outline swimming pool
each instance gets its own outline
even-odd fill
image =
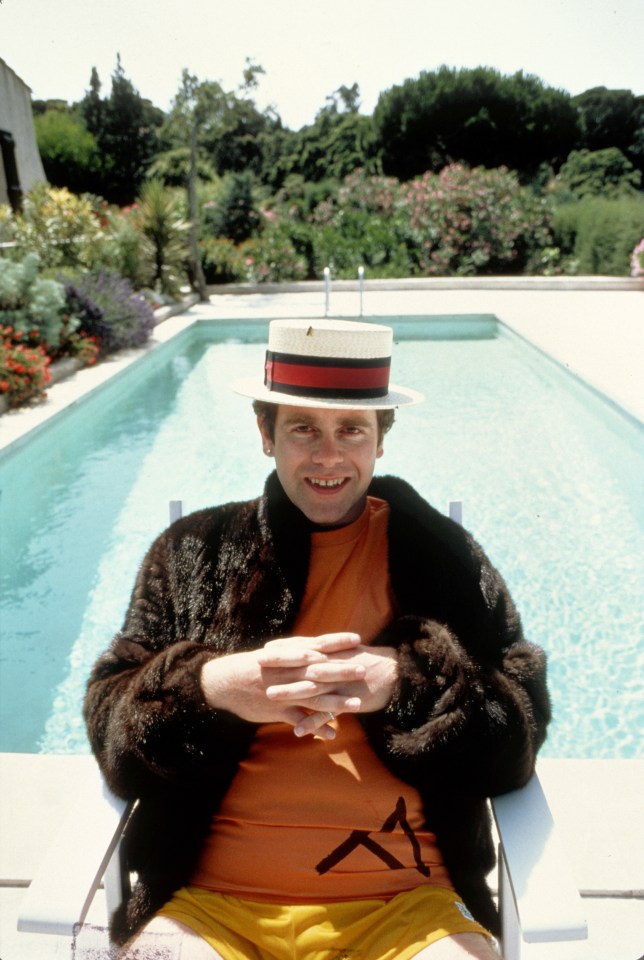
[[[377,469],[402,474],[440,509],[453,497],[465,501],[465,522],[503,572],[522,612],[526,635],[548,649],[556,716],[545,754],[560,757],[641,757],[642,702],[641,573],[644,519],[638,488],[644,464],[642,430],[487,317],[424,321],[419,318],[389,319],[396,332],[393,379],[425,391],[427,403],[400,412]],[[204,323],[56,422],[0,464],[2,544],[2,644],[0,654],[0,751],[82,752],[87,749],[79,710],[89,667],[119,627],[140,560],[149,542],[166,523],[168,499],[183,498],[186,509],[258,494],[268,469],[255,432],[249,401],[230,393],[226,384],[234,376],[254,375],[263,362],[266,323]]]

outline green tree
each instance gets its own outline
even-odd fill
[[[358,113],[360,105],[360,94],[359,85],[354,82],[351,87],[343,85],[326,98],[328,103],[327,109],[331,109],[334,112]]]
[[[259,174],[259,181],[268,187],[274,194],[282,187],[293,171],[294,163],[293,159],[299,147],[299,134],[280,125],[264,131],[259,136],[262,152],[262,164]]]
[[[247,60],[242,83],[235,91],[224,90],[220,83],[208,81],[201,85],[197,78],[188,76],[197,87],[202,86],[204,101],[200,110],[199,133],[197,151],[197,165],[201,179],[212,179],[230,172],[249,171],[260,177],[264,166],[264,148],[273,132],[281,130],[281,120],[270,109],[260,113],[251,96],[258,83],[258,76],[264,72],[262,67]],[[183,177],[188,176],[189,148],[185,137],[186,127],[181,115],[187,101],[185,91],[180,93],[160,133],[162,150],[154,162],[153,172],[169,183],[176,183],[178,174],[183,170]]]
[[[125,74],[119,56],[113,76],[110,96],[104,100],[100,96],[100,83],[97,72],[93,68],[89,89],[79,106],[88,129],[96,139],[101,157],[101,166],[97,173],[96,190],[109,201],[121,205],[131,203],[136,196],[143,181],[146,170],[158,149],[158,130],[163,120],[163,112],[141,97]]]
[[[340,113],[334,94],[330,99],[334,101],[319,111],[313,124],[302,128],[290,141],[282,158],[282,169],[286,177],[290,174],[300,174],[309,182],[319,182],[329,178],[341,180],[358,168],[377,173],[379,166],[377,155],[377,145],[372,118],[358,113],[355,108],[357,101],[351,95],[357,86],[348,89],[342,88],[352,108]]]
[[[518,72],[509,78],[488,67],[458,70],[443,66],[434,72],[424,72],[416,79],[409,79],[380,95],[373,118],[385,173],[407,179],[430,170],[438,171],[454,161],[494,168],[504,165],[519,172],[525,177],[533,176],[543,162],[557,169],[578,141],[580,120],[568,94],[548,87],[536,77]]]
[[[172,143],[188,144],[188,166],[186,182],[190,228],[189,234],[191,275],[192,283],[202,300],[207,300],[207,293],[198,241],[200,226],[200,216],[197,198],[198,160],[204,136],[209,135],[220,122],[227,95],[218,82],[202,81],[184,69],[179,90],[175,97],[162,134]]]
[[[561,169],[556,181],[555,196],[559,193],[568,194],[573,198],[578,199],[588,196],[601,196],[609,198],[635,194],[641,185],[642,177],[639,170],[635,170],[632,164],[619,149],[613,147],[594,151],[586,150],[572,151]]]
[[[203,150],[219,176],[229,172],[249,171],[259,176],[263,166],[263,147],[265,140],[264,135],[279,127],[280,121],[258,110],[252,101],[229,92],[221,106],[221,111],[218,124],[212,124],[203,136]]]
[[[629,90],[613,90],[600,86],[588,90],[572,99],[579,112],[583,123],[579,146],[590,151],[596,151],[611,148],[617,148],[640,170],[644,173],[644,97],[637,97]]]
[[[54,186],[65,187],[76,193],[92,191],[96,172],[100,165],[98,146],[94,137],[86,128],[81,118],[76,114],[55,109],[49,109],[33,118],[39,151],[48,182]]]
[[[97,70],[94,66],[91,72],[89,88],[79,106],[79,107],[87,128],[93,135],[98,136],[102,133],[104,122],[105,104],[100,95],[101,83]]]
[[[206,289],[198,246],[200,215],[197,199],[197,187],[200,171],[213,170],[216,176],[230,173],[243,175],[240,180],[232,180],[238,201],[247,188],[244,176],[264,169],[263,150],[272,132],[281,129],[279,119],[270,111],[259,113],[251,96],[258,84],[258,77],[264,72],[262,67],[247,59],[241,86],[235,91],[226,91],[219,82],[201,80],[184,69],[181,84],[160,135],[168,148],[165,154],[157,159],[154,169],[158,170],[171,156],[175,170],[179,170],[185,159],[189,216],[191,227],[190,238],[193,283],[202,298],[206,298]],[[252,203],[246,196],[242,203],[247,224],[252,210]]]

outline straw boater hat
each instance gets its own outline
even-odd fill
[[[418,392],[388,383],[394,330],[387,326],[357,321],[288,319],[270,321],[264,380],[258,378],[239,380],[232,384],[233,390],[242,395],[272,403],[323,408],[360,408],[389,409],[420,402],[425,398]]]

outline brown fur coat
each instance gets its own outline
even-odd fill
[[[92,745],[110,787],[119,795],[140,800],[127,831],[127,856],[139,879],[130,898],[112,922],[112,935],[118,943],[137,930],[191,876],[207,827],[253,738],[257,726],[206,705],[198,683],[202,664],[213,656],[258,647],[268,639],[289,635],[306,583],[311,525],[286,497],[274,473],[261,499],[200,511],[175,523],[155,541],[142,564],[122,630],[94,667],[88,686],[84,712]],[[528,780],[550,716],[543,651],[523,639],[519,618],[504,583],[476,543],[463,529],[433,509],[405,482],[388,477],[375,479],[369,492],[390,502],[389,547],[391,583],[400,615],[375,642],[399,649],[399,686],[385,710],[359,716],[375,752],[395,774],[421,791],[429,830],[434,832],[455,886],[476,917],[495,932],[498,922],[485,878],[494,861],[485,797],[517,788]]]

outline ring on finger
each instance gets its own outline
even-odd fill
[[[329,711],[327,715],[328,717],[327,722],[331,722],[334,721],[335,717],[335,715],[333,712]]]

